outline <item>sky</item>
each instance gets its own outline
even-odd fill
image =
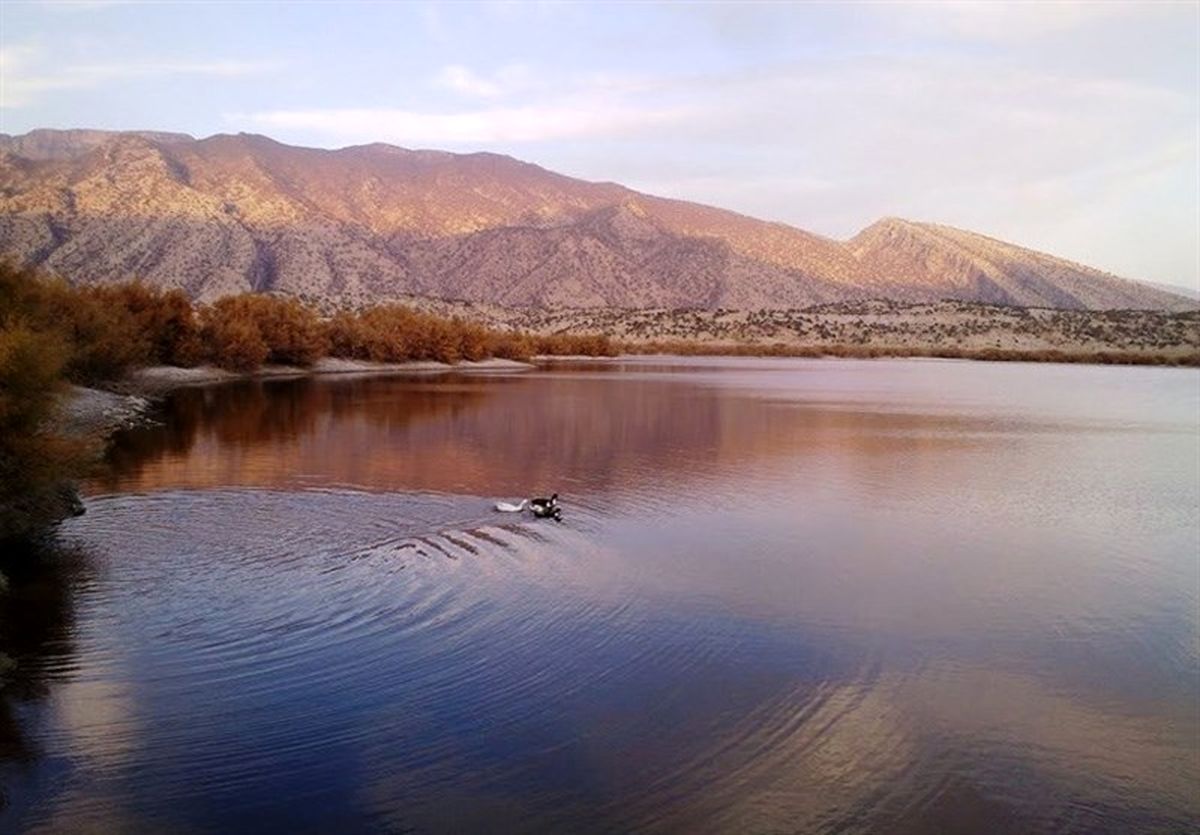
[[[332,148],[381,141],[406,147],[505,153],[575,177],[617,182],[646,192],[707,203],[844,239],[885,215],[943,223],[977,231],[1135,278],[1200,289],[1200,3],[576,3],[14,2],[0,1],[0,132],[16,134],[40,127],[173,130],[201,137],[216,133],[257,132],[291,144]]]

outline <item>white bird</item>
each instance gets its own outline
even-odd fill
[[[500,502],[495,505],[495,510],[502,512],[520,512],[524,511],[528,502],[528,499],[522,499],[519,504],[514,504],[506,502]]]

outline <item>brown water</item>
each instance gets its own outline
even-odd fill
[[[314,379],[180,390],[165,407],[162,424],[122,436],[81,517],[64,528],[76,551],[50,575],[16,580],[0,644],[22,664],[0,723],[3,831],[163,831],[1178,832],[1200,826],[1200,376],[1193,370],[914,361],[650,360],[557,366],[525,374],[437,378]],[[564,496],[565,524],[493,512],[494,501],[556,490]]]

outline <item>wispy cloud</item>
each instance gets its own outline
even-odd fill
[[[53,2],[44,2],[40,4],[47,10],[58,12],[80,11],[84,12],[101,10],[110,8],[137,4],[141,0],[53,0]]]
[[[159,78],[184,75],[222,77],[230,78],[270,72],[280,69],[282,65],[275,61],[223,59],[200,61],[134,61],[118,63],[86,63],[58,65],[44,59],[44,52],[35,46],[26,44],[0,47],[0,108],[16,108],[31,105],[42,94],[55,91],[89,89],[120,81],[144,78]]]
[[[430,80],[435,88],[455,92],[453,99],[438,95],[438,104],[427,109],[392,107],[278,109],[246,113],[226,113],[224,118],[230,125],[266,130],[304,131],[321,134],[335,141],[350,142],[389,141],[404,144],[488,145],[573,140],[627,139],[655,135],[695,120],[697,113],[688,101],[655,96],[675,83],[672,79],[604,73],[550,74],[525,64],[510,64],[490,74],[481,74],[462,64],[443,66]]]
[[[442,69],[435,78],[435,85],[463,94],[484,97],[495,97],[503,94],[503,89],[498,82],[481,77],[465,66],[459,65],[450,65]]]
[[[582,138],[604,138],[634,135],[651,128],[670,124],[684,119],[685,113],[677,108],[647,109],[623,105],[570,107],[553,105],[509,108],[492,108],[450,113],[435,113],[389,108],[286,110],[269,111],[245,115],[231,114],[226,117],[231,121],[260,128],[316,131],[346,141],[386,140],[398,143],[469,144],[515,143]]]
[[[1144,14],[1147,3],[1097,2],[1093,0],[1057,0],[1053,2],[997,2],[993,0],[960,0],[956,2],[943,0],[939,2],[883,3],[868,10],[895,24],[905,19],[911,27],[918,27],[928,32],[941,32],[968,39],[994,41],[1019,40],[1057,35],[1092,24],[1134,14]]]

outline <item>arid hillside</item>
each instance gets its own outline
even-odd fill
[[[280,292],[326,305],[355,305],[382,300],[426,297],[514,307],[597,308],[782,309],[872,298],[924,303],[941,299],[1074,309],[1194,309],[1195,300],[963,230],[893,219],[882,220],[845,242],[707,206],[644,195],[615,184],[580,181],[505,156],[408,150],[380,144],[328,150],[291,147],[257,135],[219,135],[198,141],[181,134],[43,130],[16,137],[0,135],[0,255],[86,284],[138,278],[207,300],[242,291]]]
[[[958,301],[919,303],[873,300],[831,303],[793,310],[598,310],[592,309],[455,311],[500,326],[520,328],[533,334],[604,333],[635,350],[658,346],[668,353],[762,353],[827,352],[850,356],[895,355],[963,356],[989,358],[987,352],[1021,355],[1021,359],[1083,358],[1087,361],[1113,361],[1101,355],[1119,355],[1122,361],[1200,364],[1200,311],[1178,312],[1139,310],[1086,311],[1004,306]]]

